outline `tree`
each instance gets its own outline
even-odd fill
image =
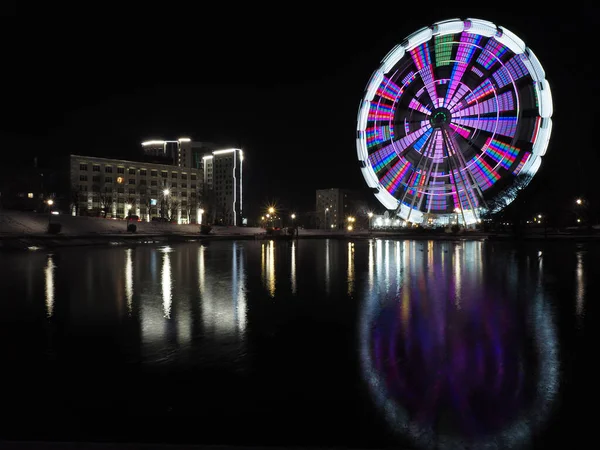
[[[70,187],[70,210],[75,212],[75,215],[79,215],[80,203],[85,197],[87,200],[87,196],[84,196],[79,185],[73,183]]]
[[[187,202],[184,208],[184,211],[186,215],[188,223],[192,223],[192,214],[196,211],[198,206],[198,202],[196,197],[190,197]],[[196,220],[200,219],[197,216]]]
[[[516,235],[521,234],[526,212],[525,206],[528,200],[525,190],[532,180],[534,176],[528,173],[520,173],[514,178],[513,182],[486,201],[486,205],[482,213],[482,219],[489,221],[496,222],[499,220],[509,220],[512,224],[513,231]]]

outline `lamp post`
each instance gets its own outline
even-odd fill
[[[54,203],[55,202],[51,199],[49,199],[47,200],[48,210],[48,225],[50,225],[51,221],[52,213],[51,208]]]
[[[328,229],[327,224],[328,226],[328,223],[327,218],[328,218],[327,214],[329,210],[329,208],[325,208],[325,216],[324,214],[325,221],[324,219],[325,225],[325,229]]]
[[[132,205],[131,203],[127,203],[126,205],[125,203],[125,213],[126,229],[128,229],[130,213],[131,211]]]
[[[372,220],[373,214],[372,212],[368,212],[368,229],[370,233],[372,226]]]

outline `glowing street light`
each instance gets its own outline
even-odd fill
[[[292,220],[293,220],[297,217],[296,216],[293,212],[291,215]]]
[[[168,196],[170,194],[170,190],[168,189],[164,189],[163,192],[164,196]]]
[[[582,200],[583,199],[579,198],[577,199],[576,200],[576,204],[580,205],[582,204]]]
[[[271,207],[268,208],[268,212],[271,214],[274,214],[275,210],[275,208],[271,206]]]
[[[48,221],[48,225],[50,225],[51,221],[52,213],[51,208],[54,203],[53,199],[48,199],[46,202],[48,206],[49,216]]]

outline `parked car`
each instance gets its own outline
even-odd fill
[[[129,215],[127,218],[128,221],[134,221],[141,222],[141,218],[137,215]]]

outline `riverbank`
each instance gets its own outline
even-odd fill
[[[268,236],[264,229],[256,227],[213,227],[209,235],[200,234],[198,225],[182,225],[154,222],[138,222],[136,233],[126,232],[127,222],[119,220],[85,217],[59,216],[49,217],[45,214],[22,212],[4,212],[0,213],[0,250],[31,250],[78,246],[152,244],[233,239],[239,240],[246,239],[255,240],[270,239],[277,240],[282,239],[289,240],[288,236]],[[518,239],[508,233],[496,233],[476,231],[463,231],[456,234],[421,230],[371,231],[362,230],[349,232],[344,230],[327,231],[319,230],[299,229],[295,239],[399,239],[422,240],[475,240],[512,241]],[[555,232],[544,234],[542,230],[538,231],[534,230],[519,238],[528,241],[557,241],[600,242],[600,233],[594,230],[586,233],[576,232]],[[57,234],[47,234],[48,220],[61,224],[61,232]]]

